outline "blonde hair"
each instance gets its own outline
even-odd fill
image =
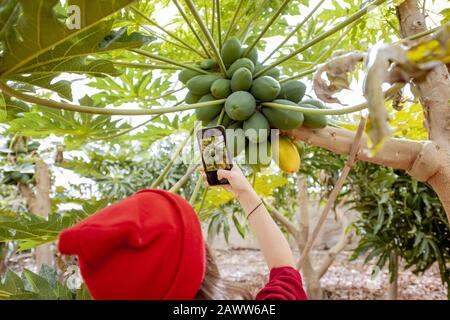
[[[253,298],[249,290],[243,286],[234,283],[221,277],[220,273],[213,250],[206,244],[206,271],[204,280],[194,300],[226,300],[237,299],[252,300]]]

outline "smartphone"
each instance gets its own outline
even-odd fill
[[[197,138],[199,145],[202,161],[208,184],[212,186],[219,185],[228,184],[227,179],[218,179],[217,170],[220,169],[231,170],[233,166],[231,157],[227,146],[225,128],[222,126],[214,126],[200,129],[197,132]]]

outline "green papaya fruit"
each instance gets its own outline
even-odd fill
[[[277,97],[280,91],[280,85],[278,81],[273,78],[269,76],[263,76],[254,80],[251,88],[251,92],[254,97],[259,100],[264,101],[271,101]]]
[[[279,69],[277,68],[272,68],[272,69],[264,73],[263,75],[270,76],[278,80],[280,76],[281,73]]]
[[[180,71],[178,75],[178,80],[185,84],[192,78],[196,76],[200,75],[200,73],[196,71],[194,71],[190,69],[184,69]]]
[[[203,107],[195,109],[195,114],[198,120],[200,120],[209,121],[215,117],[219,114],[223,107],[223,103],[219,105],[210,106],[206,107]],[[208,94],[201,97],[198,102],[200,103],[203,102],[207,102],[216,100],[216,98],[210,94]]]
[[[327,126],[327,117],[324,115],[317,115],[305,113],[303,113],[304,118],[303,125],[304,126],[310,128],[323,128]],[[318,107],[314,105],[302,102],[298,104],[301,107],[315,109],[319,109]]]
[[[229,150],[233,152],[234,157],[238,156],[245,148],[246,144],[246,140],[243,128],[242,127],[242,122],[235,122],[233,123],[227,127],[226,133],[227,145],[229,149]]]
[[[242,53],[241,56],[249,59],[256,65],[258,62],[258,52],[256,48],[257,47],[253,47],[248,54],[244,56],[244,52],[245,52],[248,46],[244,46],[242,49]]]
[[[227,99],[225,103],[225,110],[229,117],[234,120],[241,121],[248,119],[255,111],[256,107],[256,101],[254,97],[250,93],[243,91],[239,91],[231,94]]]
[[[231,80],[225,79],[217,79],[217,80],[213,82],[210,89],[211,93],[214,97],[218,99],[222,99],[226,98],[232,93],[231,88]]]
[[[253,73],[254,74],[255,74],[261,70],[262,70],[264,66],[260,63],[258,61],[255,65],[255,67]]]
[[[253,143],[249,141],[247,142],[245,150],[245,163],[258,170],[261,168],[268,167],[272,160],[272,148],[270,143],[267,139],[266,141],[259,143]]]
[[[301,101],[302,104],[307,104],[315,106],[320,109],[328,109],[322,102],[322,101],[315,99],[306,99]]]
[[[209,121],[202,121],[202,124],[205,126],[214,126],[218,125],[218,121],[220,116],[220,114],[213,119]],[[232,125],[233,120],[229,118],[230,117],[226,114],[225,113],[221,124],[222,125],[225,127],[228,127],[231,123]]]
[[[210,91],[211,86],[213,82],[220,78],[218,75],[214,75],[210,74],[212,75],[198,75],[190,79],[186,84],[187,87],[193,94],[202,96],[208,94]]]
[[[272,68],[271,70],[267,71],[258,77],[265,76],[270,76],[277,80],[279,79],[280,75],[280,70],[277,68]],[[262,70],[262,69],[266,67],[260,63],[256,63],[258,64],[255,64],[255,68],[253,73],[255,74]]]
[[[233,92],[242,91],[248,91],[252,85],[253,77],[251,71],[246,68],[241,67],[236,71],[235,71],[233,76],[231,80],[231,89]]]
[[[215,68],[218,64],[217,63],[214,59],[204,59],[198,64],[201,69],[208,70]]]
[[[264,115],[257,111],[251,116],[251,117],[244,121],[243,126],[244,131],[246,136],[248,140],[254,143],[258,143],[266,141],[269,135],[270,131],[270,126],[268,121]]]
[[[233,63],[228,70],[227,73],[229,77],[232,77],[235,72],[240,68],[246,68],[252,72],[253,74],[254,68],[254,64],[250,59],[246,58],[240,58]]]
[[[298,103],[303,97],[305,93],[306,89],[306,85],[303,83],[299,81],[295,80],[291,80],[282,84],[280,92],[277,97],[278,99],[282,99],[289,100],[295,103]]]
[[[221,57],[224,63],[227,68],[234,62],[241,57],[241,48],[242,46],[240,40],[234,37],[233,37],[224,42],[224,43],[221,50]]]
[[[279,129],[286,130],[290,130],[301,126],[304,119],[304,115],[300,112],[278,109],[270,107],[265,107],[261,110],[268,120],[271,126]],[[278,99],[273,101],[273,103],[282,104],[286,105],[299,106],[291,101],[282,99]]]
[[[189,91],[185,97],[185,103],[189,104],[193,104],[198,102],[201,97],[201,96],[193,94],[193,93]]]

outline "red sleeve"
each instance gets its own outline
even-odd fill
[[[264,288],[259,291],[255,299],[258,300],[308,300],[307,296],[303,289],[301,277],[299,272],[295,269],[291,267],[282,267],[278,268],[273,268],[270,272],[270,277],[268,282]]]

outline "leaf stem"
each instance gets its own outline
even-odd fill
[[[182,50],[186,50],[190,52],[192,52],[193,51],[189,48],[181,44],[168,39],[163,36],[159,35],[156,31],[152,30],[148,27],[145,25],[140,24],[140,27],[144,29],[150,34],[163,41],[167,43],[182,49]]]
[[[219,50],[223,49],[222,48],[222,34],[221,17],[221,13],[220,0],[215,0],[216,4],[215,7],[216,5],[217,25],[217,29]]]
[[[165,70],[163,69],[172,70],[179,70],[182,68],[178,66],[166,65],[153,64],[139,63],[127,62],[117,61],[113,61],[111,60],[109,61],[115,65],[121,66],[135,68],[150,69]]]
[[[247,37],[248,33],[249,30],[253,22],[255,22],[262,13],[267,4],[269,0],[263,0],[260,6],[255,10],[254,14],[247,22],[245,26],[242,30],[239,35],[239,37],[242,43],[244,43]]]
[[[208,29],[200,15],[195,5],[192,1],[193,0],[185,0],[185,2],[197,22],[197,23],[205,36],[210,46],[214,53],[217,63],[218,63],[222,73],[226,74],[227,71],[225,66],[222,60],[219,50],[212,37],[211,34]]]
[[[263,64],[273,56],[280,48],[284,46],[287,41],[295,34],[296,34],[301,27],[306,23],[323,3],[326,0],[320,0],[317,4],[301,22],[297,24],[297,25],[283,40],[263,61],[262,64]]]
[[[173,2],[177,8],[179,12],[192,32],[195,37],[196,38],[203,49],[203,50],[208,57],[209,58],[211,58],[211,54],[209,52],[207,48],[204,44],[202,40],[193,26],[189,18],[185,12],[184,11],[182,7],[177,0],[173,0]]]
[[[279,59],[272,64],[262,69],[254,75],[254,79],[258,77],[272,69],[296,56],[302,52],[335,33],[357,20],[378,6],[387,1],[388,0],[375,0],[346,19],[329,30],[316,37],[312,39],[302,46],[289,54]]]
[[[341,108],[331,109],[314,109],[297,106],[286,105],[270,102],[265,102],[261,104],[263,106],[275,108],[279,109],[284,110],[294,111],[312,115],[341,115],[360,111],[365,109],[368,107],[366,102],[361,103],[353,106]],[[390,97],[401,89],[405,85],[398,83],[392,86],[387,90],[386,90],[384,94],[385,98],[389,98]]]
[[[200,176],[195,186],[193,193],[191,195],[189,202],[192,206],[193,205],[196,199],[200,189],[202,185],[202,182],[203,178],[204,177]]]
[[[257,44],[261,38],[262,38],[272,25],[279,17],[283,12],[286,7],[292,0],[284,0],[284,1],[263,29],[258,35],[251,45],[248,46],[243,55],[243,56],[247,56],[247,55]]]
[[[159,186],[159,185],[167,175],[169,171],[182,152],[182,151],[186,145],[190,140],[192,135],[195,130],[195,127],[190,130],[190,131],[187,137],[180,143],[172,157],[168,164],[165,167],[162,172],[159,176],[152,184],[150,188],[155,188]]]
[[[206,186],[203,192],[202,199],[199,207],[196,211],[198,215],[199,214],[202,212],[205,202],[207,194],[209,190],[209,186]]]
[[[22,93],[11,88],[4,83],[0,81],[0,90],[11,96],[23,101],[35,104],[54,109],[60,109],[70,111],[92,114],[115,115],[133,116],[144,115],[152,115],[169,113],[189,110],[223,104],[227,99],[222,99],[213,101],[203,102],[189,105],[151,109],[110,109],[95,107],[83,106],[62,102],[57,102]]]
[[[132,5],[131,8],[133,11],[143,18],[149,23],[165,33],[170,37],[182,44],[188,49],[196,53],[202,57],[205,57],[205,55],[181,39],[175,34],[172,32],[167,30],[167,29],[160,25],[155,21],[149,18],[134,5]]]
[[[210,73],[204,70],[181,62],[180,62],[158,55],[150,53],[146,51],[139,49],[130,49],[128,50],[150,58],[155,60],[162,61],[166,63],[195,71],[204,74],[208,74]]]
[[[139,128],[144,126],[155,119],[159,117],[161,115],[156,115],[149,119],[138,125],[124,130],[115,134],[99,138],[92,138],[92,140],[106,140],[113,139],[131,132]]]
[[[232,29],[234,28],[238,15],[240,12],[245,1],[246,0],[239,0],[239,2],[233,16],[231,21],[228,27],[223,40],[225,42],[228,38],[230,34]]]
[[[281,80],[278,82],[283,83],[292,80],[294,80],[305,76],[313,73],[317,71],[318,69],[316,66],[315,68],[309,69],[295,75]]]

